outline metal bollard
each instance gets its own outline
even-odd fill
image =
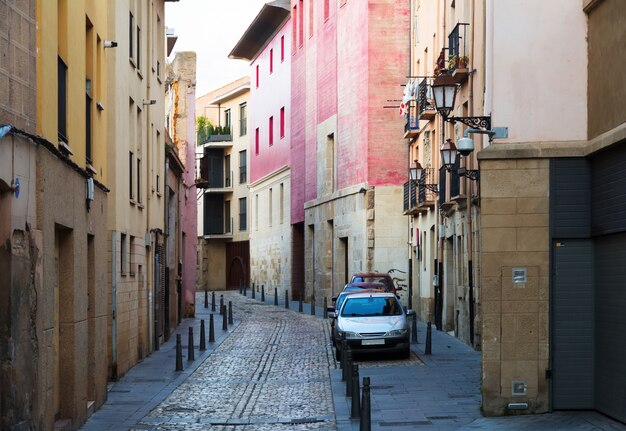
[[[347,342],[343,336],[341,340],[340,361],[340,366],[342,370],[342,381],[345,381],[345,372],[343,371],[346,367],[347,351]]]
[[[348,353],[348,357],[346,369],[346,391],[345,396],[347,397],[351,397],[352,395],[352,377],[354,364],[353,361],[353,355],[351,350],[349,348]]]
[[[323,300],[323,318],[326,319],[328,318],[328,310],[327,301],[327,297],[324,297]]]
[[[417,332],[417,316],[418,315],[414,314],[412,319],[411,336],[411,343],[418,343]]]
[[[432,326],[431,322],[427,322],[427,331],[425,349],[425,355],[429,355],[432,354]]]
[[[205,290],[204,301],[204,308],[208,308],[208,291]]]
[[[222,293],[220,296],[220,314],[221,316],[224,309],[224,298]]]
[[[301,293],[299,300],[299,310],[298,310],[301,314],[303,311],[303,300],[302,295]]]
[[[201,351],[205,351],[206,349],[206,345],[205,326],[205,322],[202,318],[200,328],[200,337],[199,350]]]
[[[359,431],[371,431],[371,416],[370,393],[370,377],[363,377],[363,387],[362,394],[361,407],[360,424]]]
[[[342,381],[348,382],[347,381],[351,375],[352,352],[350,348],[347,344],[347,341],[346,344],[346,349],[344,353],[344,366],[342,370]]]
[[[285,308],[288,309],[289,309],[289,299],[288,290],[285,290]]]
[[[262,285],[261,290],[261,301],[264,302],[265,302],[265,294],[264,285]]]
[[[223,322],[222,327],[223,331],[227,331],[228,327],[227,318],[226,306],[224,305],[222,305],[222,310]]]
[[[212,300],[211,311],[216,311],[215,308],[215,292],[212,292]]]
[[[252,299],[256,299],[255,288],[253,284],[251,291],[251,297]]]
[[[360,417],[360,393],[359,372],[359,368],[357,364],[354,364],[352,372],[352,383],[351,406],[351,419],[355,419]]]
[[[274,288],[274,305],[277,306],[278,304],[277,288]]]
[[[188,358],[187,356],[188,361],[194,361],[195,359],[194,348],[193,327],[189,327],[188,342]]]
[[[214,329],[214,319],[213,314],[210,315],[209,334],[209,342],[211,343],[215,342]]]
[[[175,371],[183,371],[182,354],[181,334],[177,334],[176,337],[176,366]]]
[[[315,297],[313,294],[311,297],[311,315],[315,315],[316,314],[315,307]]]
[[[232,301],[229,301],[228,304],[228,324],[232,325],[233,323],[233,316]]]

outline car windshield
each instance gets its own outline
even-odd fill
[[[339,295],[339,297],[337,299],[336,306],[336,310],[340,310],[343,303],[348,295],[344,294],[345,295]]]
[[[368,297],[364,298],[349,298],[341,310],[341,316],[346,317],[386,316],[402,314],[402,309],[396,298],[392,297]]]

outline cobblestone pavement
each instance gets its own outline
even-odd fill
[[[166,399],[138,423],[135,429],[170,430],[235,430],[239,431],[286,430],[336,430],[329,374],[329,370],[336,367],[329,341],[328,321],[282,309],[227,292],[224,300],[232,300],[235,318],[241,320],[240,326],[198,367],[199,368]]]

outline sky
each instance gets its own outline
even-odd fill
[[[241,77],[250,75],[248,61],[227,59],[229,54],[263,6],[268,0],[181,0],[177,2],[165,2],[165,25],[169,28],[173,28],[178,39],[169,60],[171,61],[177,51],[196,51],[197,60],[196,97],[201,96]]]

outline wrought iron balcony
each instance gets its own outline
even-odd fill
[[[435,169],[427,168],[423,170],[422,178],[419,180],[410,180],[404,183],[404,215],[414,215],[428,211],[428,209],[435,206],[437,191],[437,186],[435,180]]]
[[[406,121],[404,129],[404,139],[411,138],[418,136],[419,132],[419,117],[417,114],[417,110],[418,108],[416,103],[413,99],[409,105],[408,112],[406,116]]]
[[[436,111],[431,95],[431,88],[429,84],[428,86],[427,78],[424,78],[418,86],[418,119],[423,120],[429,121],[433,119],[436,115]]]
[[[462,83],[467,79],[469,72],[469,58],[467,54],[466,47],[468,41],[467,36],[469,23],[458,23],[451,32],[448,37],[448,60],[447,69],[449,74],[454,77],[457,83]]]

